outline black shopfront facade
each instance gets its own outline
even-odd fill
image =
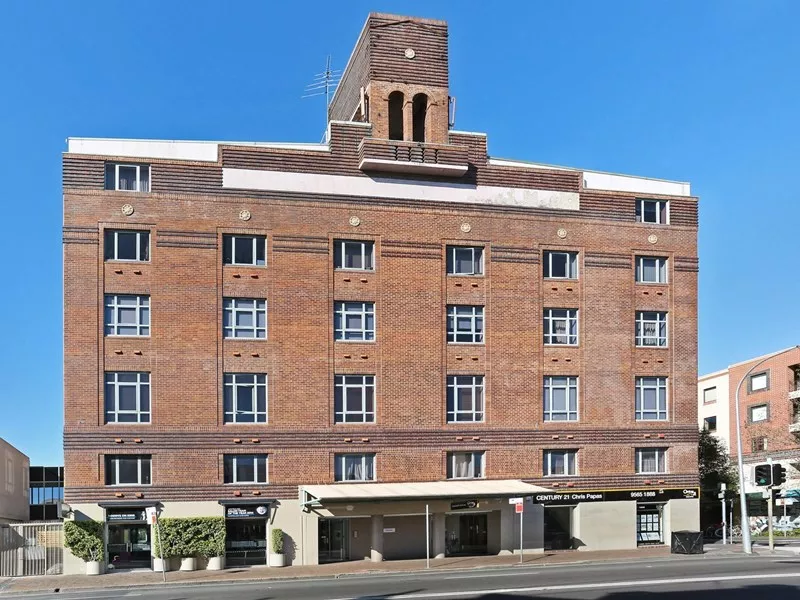
[[[223,506],[226,530],[226,566],[247,566],[268,565],[269,526],[274,500],[268,499],[248,500],[234,499],[230,500],[226,499],[218,501]]]

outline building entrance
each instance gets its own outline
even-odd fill
[[[226,547],[226,563],[231,566],[252,565],[267,565],[267,524],[270,512],[270,505],[266,504],[250,503],[235,504],[225,503]]]
[[[108,559],[115,569],[134,568],[151,568],[151,538],[150,527],[145,524],[110,524],[108,526],[108,542],[107,547]]]
[[[487,528],[487,514],[450,514],[446,516],[446,555],[450,556],[457,555],[473,555],[486,554],[488,541]]]
[[[349,524],[347,519],[320,519],[318,524],[319,528],[318,547],[318,559],[319,563],[326,563],[343,561],[348,560],[347,540],[349,539]]]
[[[572,525],[573,506],[544,506],[544,550],[568,550],[574,548],[573,542]]]

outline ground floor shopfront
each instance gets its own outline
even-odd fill
[[[190,502],[120,501],[72,506],[74,517],[105,521],[105,560],[113,569],[152,568],[155,528],[145,521],[145,506],[156,506],[163,517],[223,516],[226,522],[226,566],[265,565],[270,563],[269,537],[274,527],[283,529],[286,564],[304,565],[353,560],[382,561],[432,557],[511,554],[520,552],[542,553],[548,550],[611,550],[669,543],[671,531],[699,529],[699,503],[696,489],[654,489],[558,493],[518,481],[479,481],[466,486],[451,482],[302,486],[299,499],[260,499]],[[65,552],[64,573],[83,573],[83,563]],[[524,498],[522,516],[517,512],[516,501]]]

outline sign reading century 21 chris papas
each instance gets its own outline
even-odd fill
[[[623,490],[593,491],[555,492],[544,492],[532,496],[532,501],[537,504],[555,504],[589,502],[620,501],[666,501],[676,499],[699,499],[699,492],[698,488],[651,488],[647,489]]]

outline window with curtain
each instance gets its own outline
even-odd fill
[[[335,481],[339,482],[348,481],[375,481],[375,454],[335,454]]]
[[[447,479],[474,479],[483,477],[483,472],[484,452],[452,452],[447,454]]]

